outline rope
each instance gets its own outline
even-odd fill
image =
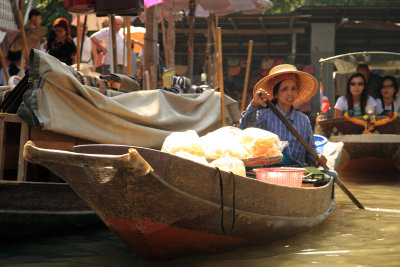
[[[233,180],[233,185],[232,210],[233,208],[232,217],[232,224],[231,228],[229,232],[226,232],[224,226],[224,214],[223,210],[224,206],[223,197],[223,184],[221,172],[219,168],[217,166],[216,168],[219,174],[220,182],[220,195],[221,201],[220,199],[221,205],[221,227],[222,231],[224,234],[228,234],[232,233],[235,226],[235,177],[233,173],[231,171],[231,176]]]

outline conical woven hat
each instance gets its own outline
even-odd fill
[[[276,66],[270,70],[269,75],[260,80],[254,87],[253,94],[259,89],[261,88],[269,93],[269,99],[271,100],[274,98],[273,93],[273,89],[276,84],[281,81],[285,79],[289,79],[293,78],[297,81],[298,89],[298,98],[294,101],[293,105],[297,106],[309,100],[316,93],[318,85],[317,86],[317,81],[314,76],[305,72],[300,71],[299,72],[295,66],[288,64],[282,64]]]
[[[42,37],[46,35],[48,31],[47,27],[39,26],[38,27],[25,29],[25,35],[27,40],[28,48],[30,48],[34,46]],[[15,52],[20,51],[24,49],[24,44],[21,32],[20,31],[14,40],[11,44],[9,50],[13,52]]]

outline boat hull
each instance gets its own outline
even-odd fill
[[[95,212],[90,209],[85,202],[80,199],[68,184],[60,183],[50,183],[30,182],[0,181],[0,240],[6,241],[30,238],[37,236],[70,232],[81,230],[84,228],[105,227],[99,219]]]
[[[343,117],[339,118],[329,119],[319,121],[316,126],[315,131],[318,134],[324,135],[328,138],[332,137],[336,135],[349,135],[362,134],[364,130],[364,126],[361,126],[353,123]],[[393,121],[387,124],[375,127],[376,131],[380,134],[396,134],[400,133],[400,116]],[[376,119],[378,120],[382,118],[378,116]]]
[[[377,135],[352,135],[332,136],[329,141],[338,142],[344,142],[344,149],[348,155],[349,159],[355,159],[373,157],[388,160],[392,160],[400,163],[400,135],[385,134],[381,134]]]
[[[47,151],[48,155],[35,154],[32,158],[28,156],[28,160],[34,160],[50,169],[60,177],[68,182],[77,193],[99,216],[108,227],[124,241],[138,254],[146,259],[166,259],[191,254],[217,252],[229,250],[246,245],[253,245],[266,243],[308,231],[323,221],[334,208],[333,181],[321,187],[295,188],[265,183],[249,178],[231,174],[165,153],[150,149],[134,147],[139,154],[154,168],[145,175],[132,175],[131,167],[121,167],[121,163],[110,162],[111,155],[120,155],[127,152],[129,147],[92,145],[76,148],[78,153]],[[132,159],[135,155],[130,153],[126,157]],[[107,158],[89,153],[101,154]]]
[[[337,169],[341,171],[345,168],[351,170],[353,165],[360,160],[371,159],[383,160],[386,164],[393,165],[394,168],[400,170],[400,118],[397,118],[393,121],[384,125],[376,127],[377,132],[373,134],[362,134],[364,127],[353,123],[344,118],[339,118],[323,120],[318,123],[315,128],[316,133],[326,136],[331,142],[343,142],[344,144],[341,160]]]

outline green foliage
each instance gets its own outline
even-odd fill
[[[62,0],[41,0],[43,1],[38,0],[38,4],[36,8],[38,8],[42,13],[43,20],[42,22],[42,26],[45,26],[49,28],[49,30],[52,29],[53,22],[54,22],[56,18],[63,17],[67,19],[67,20],[71,22],[72,16],[67,9],[64,8],[64,4]]]
[[[297,8],[301,7],[303,4],[304,0],[271,0],[272,4],[273,2],[273,7],[268,10],[267,10],[266,14],[284,14],[289,13],[293,11]]]

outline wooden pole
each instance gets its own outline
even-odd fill
[[[285,125],[300,142],[308,152],[312,155],[315,160],[318,160],[318,156],[314,150],[311,147],[297,131],[282,114],[270,100],[267,100],[267,104],[269,108],[273,110],[273,111],[277,116]],[[342,182],[338,176],[336,182],[350,199],[351,199],[356,206],[361,209],[365,209],[364,207]],[[328,169],[328,168],[325,164],[324,169]]]
[[[175,44],[176,40],[175,31],[175,15],[174,11],[171,10],[171,12],[168,20],[167,35],[167,45],[168,51],[167,49],[168,57],[168,61],[166,64],[167,69],[171,68],[175,68]]]
[[[87,15],[84,16],[84,21],[82,29],[84,30],[81,33],[81,40],[80,51],[83,51],[83,48],[85,40],[86,33],[87,21]],[[82,52],[80,56],[80,62],[82,57]]]
[[[164,54],[164,58],[165,66],[168,68],[167,66],[169,65],[169,58],[168,47],[166,39],[166,31],[165,26],[164,19],[160,5],[158,5],[158,10],[160,18],[161,24],[162,34],[162,38]]]
[[[131,25],[130,17],[125,17],[126,24],[127,28],[127,37],[128,35],[127,42],[127,74],[128,76],[132,76],[132,46],[131,37],[131,33],[130,29]]]
[[[248,56],[247,58],[246,69],[244,85],[242,97],[241,108],[241,112],[243,112],[245,108],[246,100],[247,96],[248,84],[249,75],[251,63],[252,51],[253,44],[253,40],[249,40]]]
[[[4,72],[5,76],[5,77],[8,83],[9,77],[9,76],[8,72],[7,67],[4,56],[3,55],[1,47],[0,50],[0,56],[2,68]]]
[[[77,14],[77,46],[77,71],[80,71],[81,53],[81,38],[82,36],[80,28],[81,23],[80,20],[80,16],[81,15]]]
[[[225,117],[225,112],[224,93],[223,75],[222,56],[222,47],[221,32],[221,28],[217,26],[218,49],[218,64],[220,87],[220,93],[221,113],[221,118],[222,126],[226,126]]]
[[[218,88],[219,86],[219,81],[218,62],[217,55],[218,49],[218,45],[217,28],[215,22],[214,24],[214,20],[212,20],[211,30],[214,42],[214,46],[213,63],[213,67],[211,71],[212,74],[210,78],[210,83],[213,79],[214,83],[214,88]]]
[[[158,12],[155,11],[156,6],[151,6],[153,7],[146,8],[146,16],[145,23],[146,31],[145,36],[144,55],[143,69],[149,73],[150,77],[150,87],[147,89],[156,89],[157,87],[158,79],[157,70],[153,71],[157,64],[157,60],[159,53],[157,48],[158,40]]]
[[[112,60],[113,58],[113,73],[118,73],[118,64],[117,55],[116,40],[115,23],[115,17],[116,16],[112,15],[110,17],[110,22],[112,42],[112,51],[110,51],[113,55]]]
[[[207,40],[206,44],[204,61],[203,66],[203,74],[204,72],[207,76],[207,81],[209,78],[211,62],[210,60],[211,50],[211,16],[208,16],[207,19]]]
[[[189,79],[193,79],[193,73],[194,47],[194,32],[195,14],[195,10],[196,4],[195,0],[190,0],[189,3],[189,23],[188,44],[188,58],[187,75]]]
[[[18,19],[20,28],[23,41],[24,45],[25,57],[27,64],[29,61],[29,49],[27,41],[24,27],[23,23],[22,12],[20,8],[18,11]],[[23,65],[20,67],[23,68]]]
[[[128,36],[126,35],[125,18],[123,18],[123,48],[122,67],[123,65],[122,74],[126,75],[127,74],[125,61],[127,48],[127,38]]]

